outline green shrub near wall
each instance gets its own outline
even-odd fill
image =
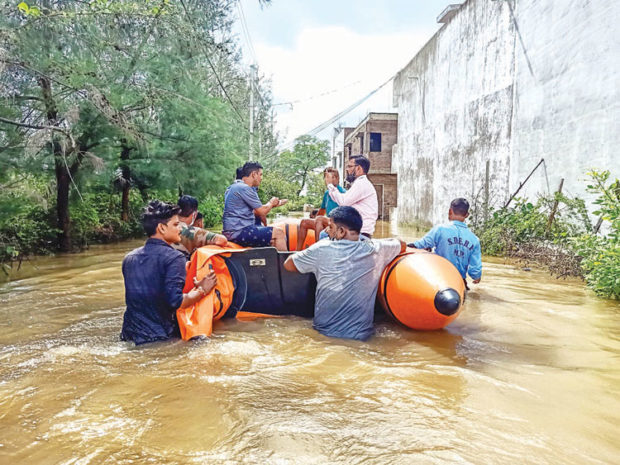
[[[589,286],[600,296],[616,299],[620,298],[620,184],[618,180],[609,182],[610,171],[592,171],[588,173],[591,181],[586,190],[598,196],[594,203],[599,208],[591,213],[603,222],[604,234],[594,232],[584,201],[577,198],[570,198],[558,193],[550,197],[542,197],[533,203],[523,199],[515,199],[513,206],[495,211],[488,220],[473,228],[480,239],[483,255],[512,256],[521,260],[538,262],[549,267],[550,271],[560,276],[571,275],[584,277]],[[550,214],[556,201],[558,206],[552,225],[548,227]]]

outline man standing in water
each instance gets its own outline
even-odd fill
[[[360,231],[362,227],[362,217],[354,207],[338,207],[331,212],[327,232],[331,240],[320,241],[307,248],[288,257],[284,264],[285,269],[291,272],[314,273],[317,280],[313,327],[322,334],[332,337],[366,340],[374,334],[373,322],[375,299],[380,278],[385,266],[399,254],[406,250],[406,243],[397,239],[371,240],[360,240]]]
[[[350,189],[345,193],[341,193],[332,183],[327,185],[330,197],[340,206],[352,206],[359,212],[363,220],[363,225],[361,229],[361,234],[367,238],[371,238],[373,233],[378,215],[378,203],[376,191],[374,187],[367,177],[370,166],[370,160],[362,155],[357,155],[349,158],[346,167],[346,179],[351,185]]]
[[[182,293],[186,276],[186,260],[182,253],[171,247],[180,241],[180,222],[179,217],[180,207],[154,199],[146,208],[142,216],[142,226],[149,237],[144,246],[130,252],[123,261],[122,270],[124,276],[126,309],[122,326],[121,339],[127,341],[134,341],[136,345],[167,339],[180,336],[176,313],[177,308],[193,305],[215,287],[217,279],[213,272],[199,282],[195,281],[195,287],[186,294]]]
[[[408,244],[409,247],[428,250],[435,249],[435,253],[449,260],[459,271],[465,283],[465,287],[469,290],[466,278],[467,273],[473,279],[473,283],[477,284],[481,281],[482,267],[480,242],[477,236],[472,232],[464,222],[469,215],[469,202],[464,198],[456,198],[451,202],[448,214],[449,223],[433,227],[421,240]]]

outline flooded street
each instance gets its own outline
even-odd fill
[[[293,318],[219,322],[210,341],[158,343],[137,348],[118,339],[125,304],[120,263],[126,252],[143,241],[97,247],[80,254],[40,259],[27,263],[13,281],[0,284],[0,464],[250,463],[285,464],[383,464],[442,463],[596,464],[617,463],[620,456],[618,438],[620,419],[620,304],[595,298],[579,281],[556,280],[543,271],[525,272],[500,260],[485,261],[481,285],[473,286],[460,317],[445,330],[425,333],[404,329],[388,321],[379,322],[376,335],[367,343],[329,339],[313,331],[310,319]],[[414,230],[397,231],[407,241],[419,236]],[[389,236],[389,225],[382,224],[380,231]]]

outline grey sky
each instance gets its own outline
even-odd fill
[[[370,92],[404,66],[439,27],[435,19],[447,5],[459,1],[433,0],[388,0],[384,1],[316,0],[273,0],[271,5],[261,8],[257,0],[240,0],[261,73],[272,78],[274,102],[297,101],[292,107],[284,105],[276,107],[276,127],[284,143],[319,125]],[[354,127],[370,111],[391,111],[391,84],[338,122]],[[237,24],[246,62],[251,61],[241,29]],[[330,128],[318,135],[329,139]],[[235,13],[240,16],[237,7]]]

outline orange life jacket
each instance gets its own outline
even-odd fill
[[[201,335],[210,336],[212,332],[213,321],[221,318],[226,312],[232,303],[234,291],[233,279],[226,265],[224,258],[230,256],[231,252],[244,250],[244,248],[235,244],[230,243],[226,248],[210,245],[199,248],[193,254],[188,266],[185,285],[183,290],[184,294],[194,288],[194,277],[199,281],[206,277],[211,269],[217,274],[217,284],[213,290],[193,305],[189,307],[177,309],[177,319],[183,341]]]

